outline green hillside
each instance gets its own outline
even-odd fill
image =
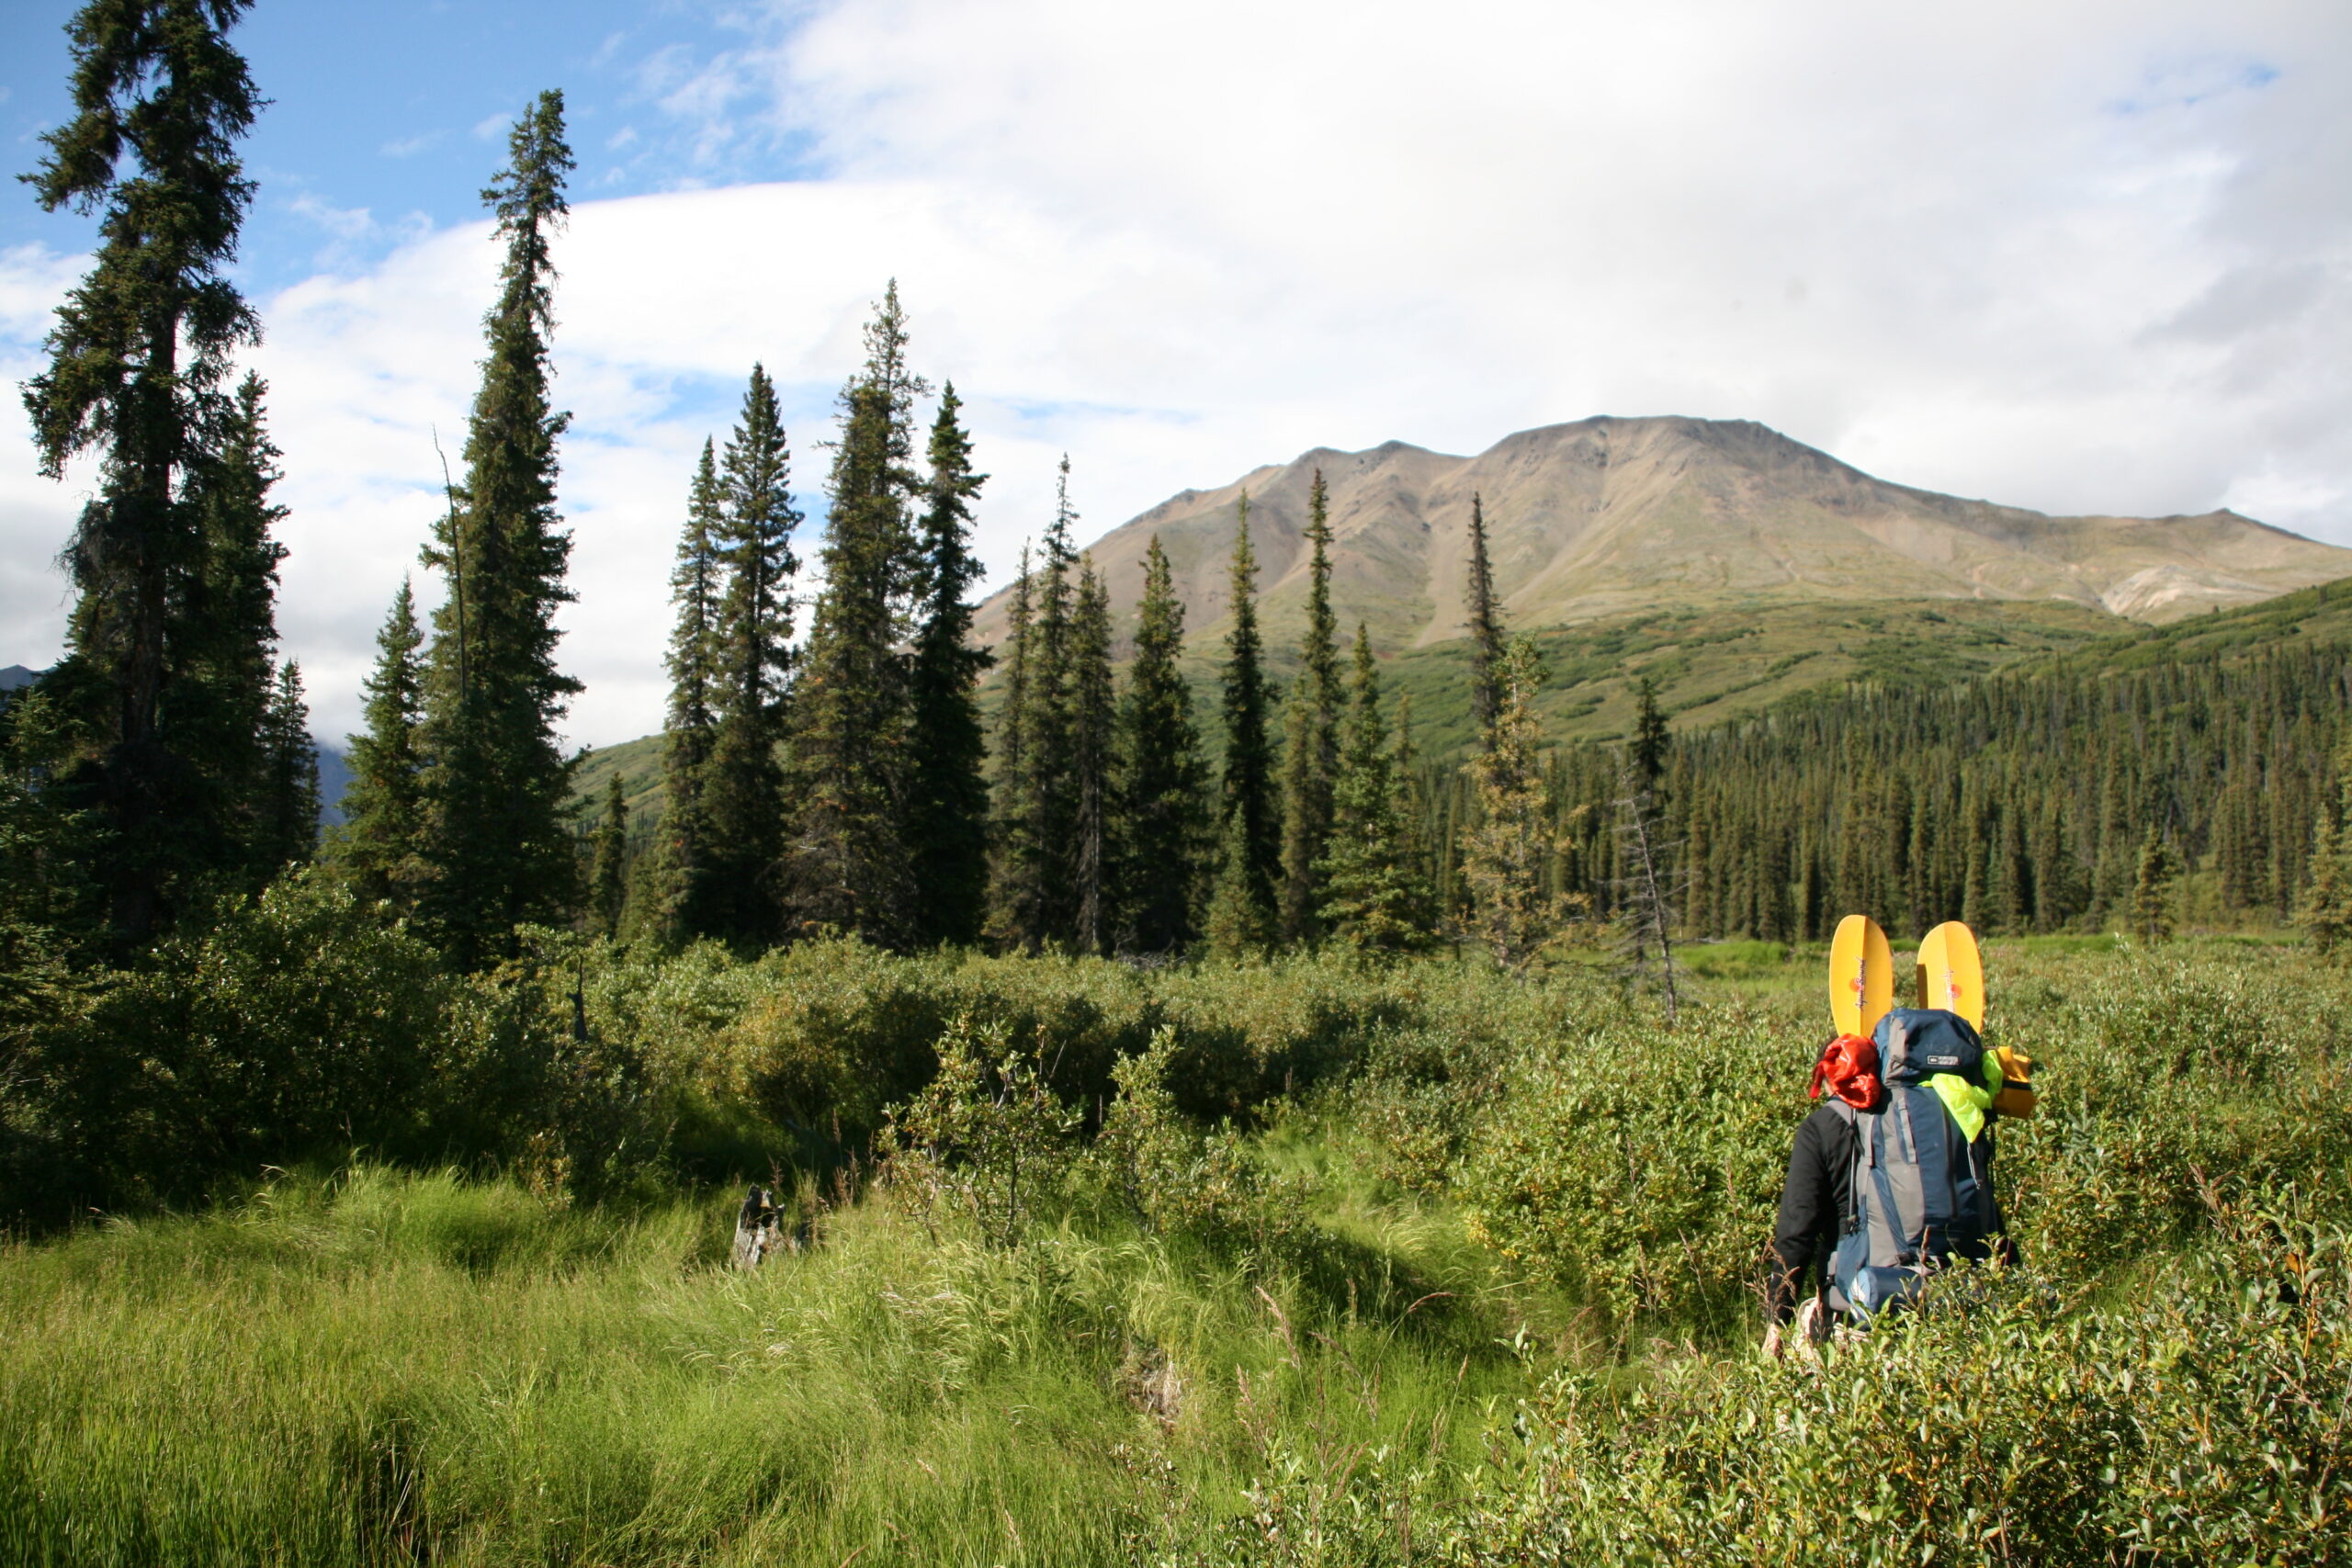
[[[1554,674],[1543,708],[1555,737],[1604,739],[1623,733],[1631,721],[1634,685],[1644,673],[1653,677],[1678,728],[1693,728],[1751,713],[1799,693],[1860,681],[1891,688],[1933,687],[2040,656],[2107,646],[2119,618],[2064,602],[1928,601],[1833,607],[1773,601],[1642,612],[1537,633]],[[1468,644],[1459,639],[1384,660],[1383,681],[1411,697],[1417,740],[1431,759],[1458,750],[1472,739],[1466,681]],[[600,808],[609,775],[619,773],[635,829],[649,828],[661,812],[660,736],[646,736],[593,752],[578,774],[579,800]],[[1196,641],[1187,663],[1206,741],[1215,750],[1216,677],[1221,649]],[[1295,665],[1293,649],[1277,649],[1272,663],[1280,675]],[[992,714],[998,691],[990,684],[982,690],[982,705]]]
[[[662,737],[656,733],[591,751],[575,775],[576,799],[583,807],[601,810],[611,775],[619,773],[633,828],[649,825],[660,816],[662,798]]]
[[[1650,675],[1677,731],[1690,732],[1759,713],[1785,702],[1861,687],[1881,691],[1930,691],[1997,671],[2127,671],[2170,660],[2248,656],[2284,645],[2352,641],[2352,578],[2250,605],[2218,610],[2154,628],[2065,602],[1932,599],[1834,605],[1772,600],[1653,610],[1535,632],[1553,673],[1541,706],[1555,739],[1610,740],[1630,728],[1637,682]],[[1467,689],[1468,643],[1455,640],[1385,658],[1381,674],[1390,692],[1410,694],[1417,743],[1432,761],[1462,750],[1473,739]],[[646,736],[593,752],[579,773],[579,799],[601,807],[608,775],[620,773],[635,831],[649,829],[661,814],[660,736]],[[1216,678],[1221,648],[1195,640],[1186,663],[1205,741],[1215,750]],[[1271,660],[1279,676],[1295,667],[1295,651],[1278,648]],[[981,690],[982,706],[992,715],[998,691],[991,683]]]
[[[1772,601],[1641,613],[1535,633],[1552,671],[1541,708],[1555,739],[1611,739],[1631,728],[1637,682],[1647,674],[1678,730],[1697,728],[1757,712],[1800,694],[1860,682],[1886,689],[1932,689],[2032,658],[2086,649],[2113,633],[2119,618],[2067,603],[1930,600],[1838,606]],[[1392,686],[1411,694],[1418,741],[1431,759],[1468,747],[1473,738],[1467,683],[1468,643],[1458,640],[1398,655],[1383,671]]]
[[[2352,642],[2352,578],[2296,591],[2258,604],[2219,609],[2155,627],[2141,627],[2095,639],[2072,651],[2070,662],[2114,671],[2143,669],[2167,660],[2251,655],[2287,645]],[[2041,669],[2043,660],[2022,665],[2025,670]]]

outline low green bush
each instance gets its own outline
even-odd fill
[[[1769,1234],[1803,1093],[1780,1032],[1744,1010],[1688,1010],[1675,1032],[1650,1032],[1621,1011],[1578,1036],[1531,1049],[1470,1135],[1460,1180],[1472,1234],[1528,1270],[1578,1290],[1621,1337],[1644,1320],[1725,1331],[1745,1317],[1761,1245]]]
[[[2343,1562],[2352,1550],[2352,1239],[2342,1227],[2312,1220],[2290,1193],[2285,1201],[2222,1211],[2213,1243],[2116,1308],[2061,1314],[2026,1281],[1989,1281],[1973,1303],[1949,1292],[1942,1309],[1893,1321],[1867,1339],[1832,1346],[1820,1366],[1688,1360],[1628,1391],[1622,1380],[1577,1371],[1555,1377],[1520,1418],[1521,1450],[1453,1522],[1449,1561],[1468,1564],[2171,1562],[2275,1563]]]
[[[451,989],[431,948],[322,878],[298,874],[250,900],[233,900],[206,936],[167,942],[148,968],[102,977],[89,985],[86,1004],[33,1036],[9,1118],[37,1148],[7,1205],[19,1214],[51,1215],[90,1203],[113,1207],[193,1197],[223,1175],[250,1180],[264,1166],[366,1145],[413,1156],[430,1134],[430,1111],[440,1090],[435,1045]]]

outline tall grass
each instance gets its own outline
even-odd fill
[[[1267,1432],[1323,1427],[1333,1444],[1460,1447],[1474,1426],[1460,1412],[1521,1386],[1518,1362],[1494,1344],[1499,1316],[1463,1304],[1488,1281],[1457,1248],[1419,1247],[1421,1222],[1358,1206],[1350,1219],[1354,1265],[1335,1299],[1266,1256],[1221,1256],[1108,1224],[1059,1223],[995,1248],[874,1201],[827,1213],[813,1249],[749,1277],[723,1270],[725,1200],[679,1201],[626,1214],[555,1210],[512,1185],[357,1168],[329,1178],[290,1176],[209,1215],[118,1224],[0,1257],[0,1558],[50,1563],[775,1562],[1060,1563],[1122,1561],[1181,1514],[1206,1528],[1240,1507]]]

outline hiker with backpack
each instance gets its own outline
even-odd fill
[[[2032,1103],[2025,1057],[1985,1050],[1975,1024],[1983,1016],[1982,972],[1972,934],[1955,921],[1938,928],[1921,946],[1919,997],[1956,1005],[1894,1010],[1884,937],[1864,917],[1849,917],[1833,947],[1831,998],[1840,1030],[1817,1058],[1809,1092],[1822,1101],[1797,1132],[1768,1260],[1766,1352],[1778,1358],[1792,1322],[1806,1344],[1819,1343],[1841,1322],[1865,1327],[1878,1313],[1916,1303],[1933,1272],[1956,1259],[2015,1261],[1993,1190],[1994,1121],[1998,1111],[2030,1115]]]

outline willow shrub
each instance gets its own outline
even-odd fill
[[[1795,1120],[1804,1113],[1780,1030],[1743,1010],[1690,1010],[1673,1032],[1650,1030],[1621,1010],[1611,1009],[1589,1028],[1528,1050],[1467,1140],[1460,1180],[1472,1234],[1532,1274],[1546,1275],[1580,1292],[1621,1336],[1641,1322],[1727,1328],[1747,1314],[1759,1248],[1770,1231]]]
[[[1589,1371],[1557,1375],[1521,1415],[1518,1451],[1489,1476],[1483,1499],[1449,1520],[1450,1560],[1472,1564],[1870,1563],[2341,1562],[2352,1553],[2352,1235],[2290,1192],[2221,1211],[2211,1244],[2165,1264],[2154,1287],[2112,1307],[2063,1313],[2024,1281],[1987,1280],[1946,1294],[1944,1307],[1830,1351],[1818,1369],[1744,1359],[1681,1361],[1636,1389]]]
[[[1808,995],[1752,1005],[1739,1000],[1687,1008],[1677,1029],[1589,996],[1553,1028],[1534,1030],[1474,1110],[1417,1079],[1366,1095],[1377,1132],[1384,1113],[1398,1147],[1452,1164],[1423,1185],[1450,1186],[1468,1203],[1473,1232],[1526,1269],[1579,1290],[1622,1337],[1644,1326],[1736,1331],[1752,1317],[1750,1299],[1794,1130],[1806,1112],[1804,1063],[1826,1031]],[[2040,1276],[2077,1293],[2103,1288],[2118,1269],[2189,1243],[2208,1226],[2212,1206],[2285,1181],[2319,1195],[2352,1193],[2352,1092],[2339,1034],[2352,1001],[2341,978],[2294,952],[2233,947],[2081,963],[1997,953],[1992,1040],[2019,1046],[2038,1060],[2039,1115],[1996,1125],[1996,1185],[2012,1232]],[[1449,1113],[1463,1131],[1442,1137]]]
[[[2086,1288],[2145,1254],[2180,1245],[2206,1227],[2212,1204],[2285,1181],[2317,1195],[2352,1196],[2352,1057],[2344,1051],[2343,1031],[2352,998],[2340,973],[2312,964],[2299,951],[2234,946],[2177,956],[2140,954],[2096,964],[2027,968],[2022,1003],[1999,1010],[1994,1038],[2019,1046],[2043,1063],[2040,1112],[2031,1122],[2001,1124],[2000,1191],[2030,1261],[2046,1275]]]
[[[1370,969],[1338,957],[1294,957],[1269,964],[1143,970],[1109,959],[943,953],[897,957],[851,939],[805,942],[743,964],[707,946],[668,957],[600,946],[590,954],[584,986],[593,1026],[640,1052],[657,1079],[717,1116],[748,1116],[810,1133],[835,1149],[859,1146],[882,1126],[887,1108],[919,1091],[937,1069],[936,1041],[959,1024],[1001,1028],[1011,1043],[1035,1055],[1053,1090],[1097,1120],[1114,1091],[1114,1068],[1145,1051],[1159,1029],[1173,1030],[1169,1083],[1191,1115],[1248,1119],[1269,1100],[1346,1075],[1376,1032],[1435,1017],[1429,986],[1409,972]]]
[[[361,1144],[412,1152],[431,1137],[439,1035],[452,989],[433,950],[324,880],[304,873],[278,882],[256,898],[231,901],[209,933],[165,942],[148,967],[90,980],[80,1006],[32,1037],[24,1069],[4,1099],[12,1122],[40,1156],[21,1166],[17,1191],[0,1196],[8,1211],[35,1217],[93,1203],[109,1207],[194,1196],[220,1176],[253,1177],[261,1166]]]

